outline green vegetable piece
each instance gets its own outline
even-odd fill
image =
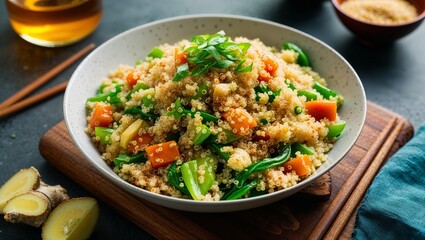
[[[152,109],[156,103],[156,102],[155,98],[151,95],[150,96],[152,97],[145,96],[141,98],[143,106],[147,107],[145,108],[150,108]]]
[[[294,154],[299,151],[301,154],[306,155],[314,155],[315,153],[315,152],[314,148],[306,146],[305,144],[300,143],[296,142],[298,143],[293,143],[291,146],[291,156],[293,157],[297,156]]]
[[[344,100],[342,96],[336,92],[330,89],[316,81],[313,86],[314,89],[322,95],[325,99],[329,99],[332,97],[334,97],[335,98],[337,102],[337,106],[339,107],[343,104],[343,100]]]
[[[177,98],[171,111],[167,112],[167,116],[173,116],[177,119],[180,120],[183,115],[187,115],[188,114],[192,116],[192,118],[195,114],[199,113],[202,118],[203,118],[203,122],[214,121],[214,122],[218,121],[218,118],[215,116],[198,110],[192,111],[185,109],[181,103],[181,102],[180,98]]]
[[[253,63],[252,63],[249,65],[245,67],[242,67],[243,63],[247,60],[245,59],[241,61],[237,64],[237,65],[234,70],[235,70],[235,72],[243,73],[246,72],[250,72],[252,71]]]
[[[184,110],[186,110],[181,103],[181,99],[179,98],[177,98],[174,104],[174,106],[171,111],[167,112],[167,116],[172,116],[177,119],[180,120],[183,115],[185,115]]]
[[[105,93],[101,93],[93,97],[88,98],[87,101],[88,102],[107,102],[113,105],[116,105],[122,102],[121,101],[118,97],[118,93],[122,91],[121,90],[122,85],[116,85],[112,91]]]
[[[200,127],[199,132],[196,133],[193,141],[195,145],[199,145],[210,136],[211,132],[207,125],[203,124]]]
[[[305,96],[307,101],[317,100],[317,96],[316,94],[306,90],[298,90],[297,93],[298,96]]]
[[[213,143],[209,145],[214,152],[219,156],[225,160],[229,160],[230,156],[230,153],[226,152],[224,152],[220,149],[225,146],[220,144],[219,144],[215,144]]]
[[[154,47],[148,55],[149,57],[156,58],[162,58],[164,52],[160,49],[156,47]]]
[[[287,161],[289,160],[291,151],[291,146],[289,145],[280,144],[278,149],[279,155],[275,157],[268,158],[264,158],[264,159],[252,164],[244,170],[240,172],[236,175],[235,179],[237,183],[234,187],[241,188],[245,182],[252,173],[256,172],[260,172],[273,167],[281,165]]]
[[[241,138],[242,136],[236,134],[232,131],[227,129],[223,129],[223,131],[226,137],[226,139],[223,143],[222,141],[223,144],[228,144],[237,140]]]
[[[269,122],[265,119],[261,119],[260,122],[261,124],[265,125]]]
[[[96,95],[102,94],[104,89],[107,85],[103,83],[102,83],[98,90],[97,89]]]
[[[275,90],[277,91],[272,91],[265,82],[261,82],[258,86],[254,87],[255,93],[256,91],[256,101],[259,101],[260,97],[258,94],[261,93],[266,93],[269,97],[268,102],[271,103],[273,102],[276,97],[280,94],[281,90],[282,89]]]
[[[204,98],[206,95],[207,97],[208,91],[208,85],[205,83],[200,86],[199,86],[197,91],[196,91],[195,95],[190,98],[192,99],[196,99],[196,100]]]
[[[215,173],[217,166],[217,161],[214,157],[210,156],[205,157],[197,159],[197,164],[198,170],[202,168],[205,172],[203,176],[203,182],[197,182],[199,183],[199,187],[202,195],[204,195],[210,190],[212,185],[214,184],[216,175]]]
[[[271,95],[270,91],[268,92],[269,96],[269,103],[272,103],[276,97],[280,95],[281,91],[281,89],[277,89],[279,90],[274,91],[273,90]]]
[[[295,106],[294,111],[295,114],[298,115],[302,113],[303,111],[302,107],[298,106]]]
[[[314,81],[313,87],[316,91],[320,93],[325,99],[330,99],[330,97],[336,97],[338,94],[332,90],[328,88],[316,81],[315,83]]]
[[[180,180],[181,178],[181,174],[177,172],[177,165],[176,160],[169,168],[167,174],[167,178],[169,183],[172,185],[183,194],[189,196],[190,196],[190,194],[188,190],[184,184],[184,182]]]
[[[177,68],[177,72],[175,76],[172,81],[177,82],[181,81],[184,78],[188,76],[189,72],[189,68],[187,63],[185,64],[179,65]]]
[[[267,190],[259,191],[255,189],[252,189],[249,194],[249,197],[254,197],[264,195],[268,193],[268,191]]]
[[[308,57],[301,48],[294,44],[292,43],[286,42],[283,44],[283,48],[286,50],[292,50],[298,53],[299,55],[297,59],[297,63],[301,66],[311,67],[310,61]]]
[[[155,94],[155,89],[153,88],[149,88],[143,92],[144,96],[141,98],[143,106],[150,109],[153,109],[156,103]]]
[[[327,127],[328,128],[328,132],[327,137],[330,138],[335,138],[339,137],[342,133],[346,125],[346,122],[342,120],[341,120],[337,122],[332,124]]]
[[[219,143],[224,145],[223,146],[235,141],[241,138],[242,136],[236,134],[232,131],[227,129],[223,129],[223,133],[219,133],[225,135],[225,140],[221,140],[221,142],[218,141],[217,135],[211,135],[202,143],[205,144],[215,144]]]
[[[217,117],[208,113],[203,112],[198,110],[193,111],[185,110],[188,112],[185,114],[191,114],[189,115],[193,116],[197,113],[199,112],[201,117],[203,118],[203,122],[207,122],[211,121],[215,122],[219,120]]]
[[[180,168],[183,180],[190,194],[194,200],[199,200],[199,197],[202,195],[201,190],[199,186],[197,173],[198,169],[196,160],[191,160],[193,161],[186,162],[182,164]]]
[[[211,67],[213,67],[216,62],[215,62],[212,60],[204,60],[206,61],[202,61],[203,64],[204,65],[198,64],[200,65],[195,66],[195,68],[191,71],[192,76],[198,76],[203,74],[208,71]],[[200,61],[199,63],[201,63],[202,62]]]
[[[224,200],[233,200],[238,199],[247,194],[251,189],[255,188],[260,181],[259,179],[256,179],[246,184],[241,187],[236,189],[228,194]]]
[[[142,83],[137,83],[133,88],[131,92],[126,96],[126,99],[129,100],[131,99],[132,95],[133,94],[138,91],[142,89],[144,90],[149,89],[149,86],[144,83],[140,82]]]
[[[152,113],[148,112],[144,112],[140,106],[136,106],[138,107],[133,107],[129,108],[124,111],[124,114],[136,115],[140,115],[140,119],[141,118],[145,120],[154,121],[159,117],[159,115]]]
[[[296,89],[295,86],[291,83],[289,79],[286,79],[285,82],[287,84],[288,88],[289,88],[293,91],[297,90]]]
[[[95,127],[95,135],[100,138],[101,143],[106,144],[110,144],[110,137],[111,135],[114,131],[115,130],[111,128],[101,127]]]
[[[131,156],[123,154],[120,155],[114,159],[114,165],[120,168],[121,168],[123,164],[140,163],[148,161],[145,155],[145,152],[144,152],[133,156]]]

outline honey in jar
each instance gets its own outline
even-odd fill
[[[7,6],[9,13],[10,22],[14,30],[24,39],[34,44],[49,47],[63,46],[71,44],[85,37],[95,30],[101,19],[102,15],[102,11],[101,0],[6,0]]]

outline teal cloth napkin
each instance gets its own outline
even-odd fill
[[[425,123],[420,128],[414,137],[392,157],[388,161],[382,168],[373,181],[364,198],[357,212],[357,218],[354,231],[352,235],[353,239],[425,239]]]

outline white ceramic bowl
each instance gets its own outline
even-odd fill
[[[84,155],[102,175],[117,185],[140,198],[168,207],[182,210],[200,212],[220,212],[233,211],[253,208],[272,203],[296,193],[336,165],[348,152],[354,144],[360,133],[364,123],[366,114],[366,98],[362,84],[356,73],[346,60],[334,50],[322,42],[308,35],[290,27],[268,21],[247,17],[228,15],[191,15],[161,20],[137,27],[122,33],[106,42],[93,51],[78,67],[72,76],[66,91],[64,101],[64,112],[66,124],[73,141]],[[285,41],[293,42],[301,47],[308,53],[314,69],[327,79],[329,86],[345,97],[345,103],[339,111],[339,116],[347,122],[347,126],[343,136],[336,143],[333,150],[329,151],[329,159],[315,173],[305,180],[294,186],[277,192],[256,197],[231,201],[211,202],[204,202],[170,197],[152,193],[130,184],[119,178],[101,158],[99,152],[84,131],[86,124],[85,102],[87,98],[94,95],[101,82],[109,72],[116,69],[119,64],[127,64],[131,65],[138,60],[144,58],[152,48],[162,43],[174,43],[182,39],[189,39],[193,36],[206,33],[215,33],[222,29],[231,37],[242,36],[261,39],[266,45],[278,47]]]

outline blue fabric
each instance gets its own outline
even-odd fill
[[[365,196],[357,212],[357,218],[352,238],[355,239],[425,239],[425,123],[420,128],[414,137],[392,157],[388,161],[383,167],[373,181]]]

